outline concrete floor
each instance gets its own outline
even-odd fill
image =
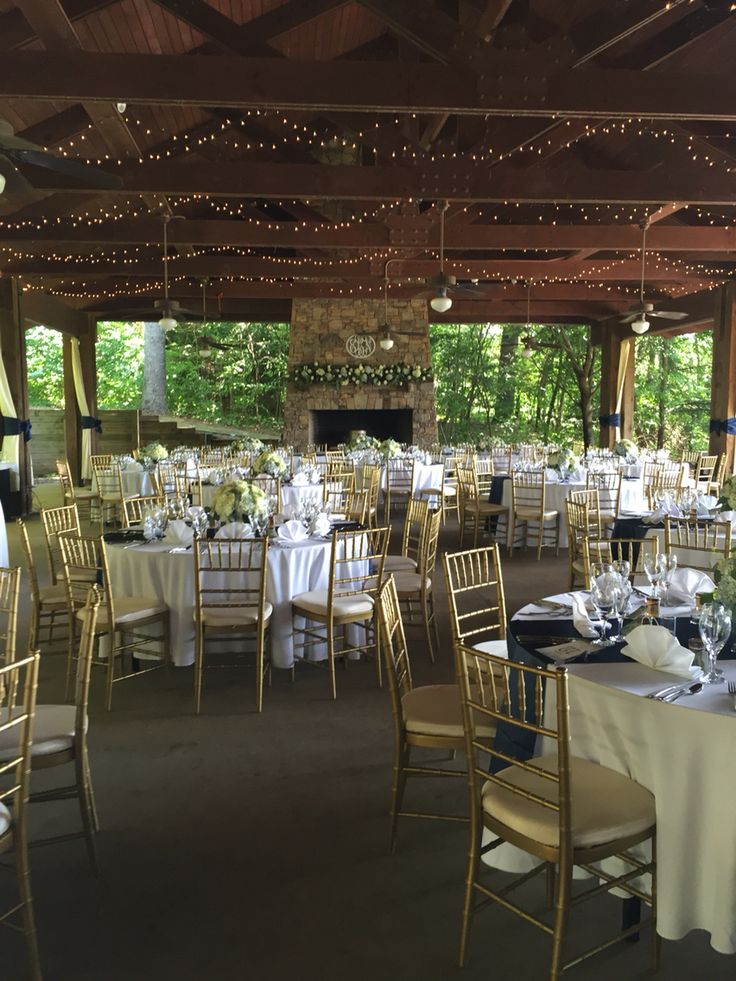
[[[487,909],[477,916],[466,969],[456,968],[467,832],[461,825],[404,821],[394,857],[386,852],[392,744],[388,695],[377,688],[373,665],[353,664],[338,674],[338,701],[329,700],[326,672],[304,667],[292,685],[286,672],[276,673],[262,716],[255,715],[251,672],[210,672],[201,717],[192,715],[192,670],[174,669],[116,687],[113,712],[104,711],[101,677],[93,686],[89,740],[101,829],[98,839],[101,876],[92,876],[81,840],[32,851],[32,877],[42,960],[47,981],[243,981],[366,981],[370,979],[502,981],[546,978],[549,946],[542,934],[502,909]],[[661,979],[733,979],[736,959],[715,954],[702,932],[677,943],[663,943]],[[544,558],[540,563],[518,554],[504,568],[509,613],[531,596],[559,591],[566,583],[567,559]],[[569,976],[607,981],[647,976],[648,939],[639,944],[621,944]],[[437,576],[443,652],[437,665],[430,666],[422,641],[410,633],[416,684],[451,680],[452,664],[441,574]],[[619,922],[619,903],[607,898],[586,905],[572,916],[571,946],[581,948]],[[78,827],[74,803],[34,805],[31,829],[36,836]],[[5,931],[0,937],[0,980],[19,981],[27,976],[24,940]],[[465,807],[465,783],[429,780],[412,792],[418,805],[435,798],[449,809]],[[60,701],[63,695],[63,657],[45,649],[39,700]],[[44,570],[38,520],[30,522],[39,566]],[[450,526],[443,534],[443,548],[456,548],[457,530]],[[11,561],[21,562],[15,529],[10,529]],[[542,905],[542,882],[529,888],[530,903]],[[60,772],[33,781],[37,789],[59,778]],[[0,904],[11,894],[3,877]]]

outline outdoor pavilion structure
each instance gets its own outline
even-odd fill
[[[647,298],[659,308],[687,312],[682,322],[652,321],[651,333],[714,329],[711,448],[733,457],[736,408],[736,252],[736,106],[734,102],[736,17],[728,0],[426,0],[0,0],[0,116],[21,138],[116,175],[120,185],[108,190],[0,147],[0,173],[8,182],[0,197],[0,340],[11,391],[20,420],[28,415],[24,329],[35,322],[64,332],[67,454],[78,469],[81,422],[70,376],[72,338],[78,338],[91,417],[95,415],[95,332],[98,319],[152,319],[153,302],[162,295],[162,217],[169,216],[170,297],[185,306],[197,303],[205,278],[226,319],[288,320],[292,299],[381,298],[389,258],[391,299],[414,298],[437,268],[441,213],[444,209],[446,271],[483,289],[431,320],[589,324],[602,350],[601,443],[631,432],[635,335],[619,319],[638,299],[642,223],[648,226]],[[21,499],[28,500],[27,453],[21,452]]]

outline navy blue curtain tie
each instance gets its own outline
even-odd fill
[[[95,430],[99,433],[102,434],[101,420],[97,418],[83,415],[81,418],[81,426],[82,430]]]
[[[32,437],[32,425],[30,420],[24,420],[12,417],[7,417],[3,416],[3,436],[23,436],[24,442],[28,442]]]
[[[710,420],[709,431],[718,435],[722,434],[729,435],[736,435],[736,418],[729,418],[724,420],[712,419]]]
[[[621,413],[612,413],[610,416],[603,415],[599,416],[599,422],[601,426],[613,428],[620,427],[621,423]]]

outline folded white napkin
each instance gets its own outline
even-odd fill
[[[576,468],[576,469],[572,471],[570,477],[571,481],[576,482],[584,482],[586,478],[586,471],[580,468]]]
[[[240,539],[253,537],[253,531],[250,523],[236,522],[231,522],[222,526],[216,533],[215,538],[220,539]]]
[[[660,523],[664,520],[665,516],[674,517],[682,517],[682,512],[669,494],[659,507],[643,518],[643,522],[647,524],[653,524]]]
[[[326,513],[323,512],[318,514],[313,523],[312,530],[312,534],[325,537],[330,534],[331,528],[329,517]]]
[[[551,482],[555,483],[560,481],[560,475],[557,470],[547,467],[549,468],[545,468],[545,479],[547,482]]]
[[[306,486],[310,484],[310,479],[309,475],[303,471],[299,471],[294,474],[291,482],[294,487]]]
[[[301,522],[296,520],[289,520],[278,527],[277,536],[282,542],[293,543],[302,541],[308,537],[308,533]]]
[[[126,464],[125,469],[132,472],[143,472],[143,465],[139,461],[133,460]]]
[[[177,519],[168,521],[165,536],[165,543],[176,546],[188,546],[192,544],[194,532],[192,528],[186,525],[185,521],[181,519]]]
[[[680,645],[672,633],[663,626],[653,625],[642,625],[637,627],[627,635],[623,653],[635,660],[649,667],[687,678],[692,678],[693,653]]]
[[[714,592],[715,584],[709,575],[701,571],[687,568],[677,568],[672,574],[667,595],[668,601],[685,603],[694,599],[696,592]]]
[[[572,614],[573,624],[575,628],[583,637],[590,638],[595,638],[600,636],[600,631],[593,624],[588,614],[585,599],[579,592],[569,593],[572,609]]]

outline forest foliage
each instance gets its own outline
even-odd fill
[[[596,442],[600,377],[600,351],[592,345],[588,327],[571,327],[480,324],[471,325],[439,324],[430,327],[439,426],[443,441],[515,440],[537,439],[566,443],[583,440],[585,428],[592,441]],[[279,427],[283,415],[289,335],[289,324],[209,323],[206,330],[211,356],[201,358],[201,326],[183,324],[167,337],[166,360],[169,408],[175,414],[248,427]],[[707,331],[668,339],[648,335],[637,340],[635,438],[645,445],[701,448],[707,445],[713,334]],[[99,409],[140,407],[143,375],[143,338],[142,323],[100,323],[97,352]],[[26,331],[30,404],[37,406],[63,406],[63,364],[61,334],[37,326]],[[527,334],[533,337],[530,356],[523,356]]]

